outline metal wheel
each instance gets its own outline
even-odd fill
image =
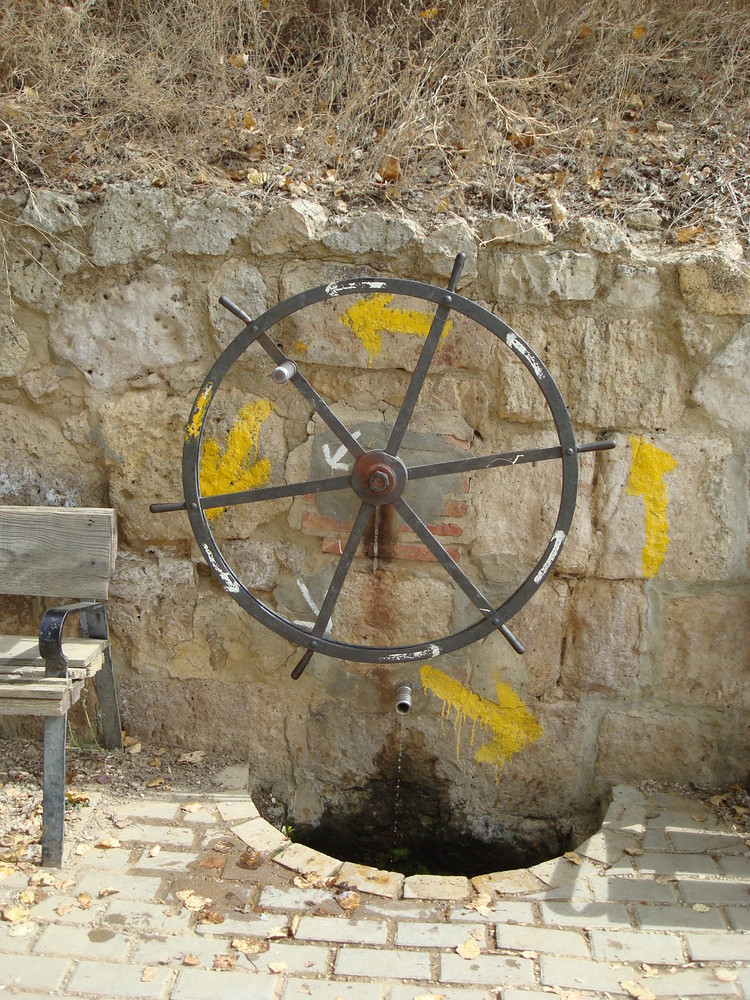
[[[351,661],[396,664],[426,659],[457,650],[498,629],[519,654],[524,649],[506,625],[540,587],[558,559],[570,528],[576,502],[579,452],[614,447],[613,441],[577,446],[571,422],[558,388],[540,358],[508,325],[474,302],[457,294],[455,289],[465,257],[459,253],[447,289],[397,278],[359,278],[322,285],[288,299],[254,319],[222,295],[220,302],[246,325],[212,366],[196,398],[187,423],[182,463],[185,504],[153,504],[152,512],[187,508],[193,533],[210,568],[230,597],[263,625],[306,650],[291,674],[297,679],[315,652]],[[269,334],[272,328],[310,306],[335,298],[377,294],[404,296],[431,304],[435,308],[421,351],[385,446],[369,451],[333,411],[306,378],[297,362],[288,357]],[[532,377],[544,399],[554,425],[557,445],[519,451],[467,457],[411,466],[399,454],[422,389],[452,312],[462,315],[493,334]],[[206,420],[224,379],[245,352],[261,348],[275,363],[272,379],[299,393],[355,463],[350,473],[208,496],[201,493],[200,458]],[[487,475],[511,475],[515,466],[539,462],[559,463],[561,488],[555,521],[547,541],[523,581],[495,607],[449,553],[404,495],[408,483],[488,469]],[[347,490],[356,497],[358,508],[347,542],[339,547],[340,555],[312,628],[304,627],[278,613],[251,593],[222,551],[206,515],[214,509]],[[476,620],[450,634],[412,645],[378,646],[339,641],[327,632],[334,610],[374,509],[389,505],[429,551],[445,573],[476,609]]]

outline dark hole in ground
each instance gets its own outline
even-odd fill
[[[292,828],[292,839],[339,860],[410,874],[476,875],[528,867],[559,856],[575,847],[598,828],[599,811],[573,816],[523,816],[510,814],[487,801],[486,810],[475,815],[455,805],[456,790],[441,772],[438,759],[425,750],[420,733],[414,733],[405,739],[399,767],[398,747],[386,746],[376,758],[376,773],[365,782],[343,783],[337,797],[330,797],[319,820],[314,824],[300,822],[287,810],[285,823]]]

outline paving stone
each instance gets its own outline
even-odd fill
[[[102,914],[107,910],[109,899],[99,904],[95,900],[88,909],[81,908],[75,896],[57,896],[53,895],[46,898],[32,908],[30,915],[31,919],[63,925],[72,924],[90,925],[99,921]],[[56,909],[61,906],[66,907],[70,904],[70,909],[60,913]]]
[[[274,861],[285,867],[298,872],[312,872],[323,878],[328,878],[338,873],[342,866],[342,862],[320,852],[314,850],[300,843],[292,843],[274,856]]]
[[[401,952],[389,949],[371,949],[351,947],[344,947],[338,950],[334,968],[334,975],[366,978],[431,980],[429,953],[424,952]]]
[[[450,948],[456,948],[470,938],[476,941],[482,949],[486,951],[485,930],[483,924],[471,924],[465,923],[457,926],[444,923],[409,922],[397,925],[395,943],[397,947]]]
[[[441,1000],[489,1000],[489,996],[494,1000],[497,991],[493,988],[490,994],[485,990],[469,987],[465,988],[459,987],[442,987],[433,994],[439,996]],[[425,987],[398,985],[391,988],[391,1000],[418,1000],[425,995]],[[543,1000],[551,1000],[548,993]],[[523,994],[528,998],[529,994]]]
[[[105,873],[101,872],[86,872],[78,881],[74,889],[75,894],[86,891],[94,899],[98,898],[100,891],[107,889],[116,889],[118,898],[122,899],[152,901],[161,893],[162,879],[156,876],[142,876],[124,875],[118,872]]]
[[[667,840],[665,833],[661,830],[652,829],[648,829],[640,844],[641,848],[645,851],[665,852],[670,849],[670,845]]]
[[[710,832],[692,832],[681,830],[666,830],[668,835],[676,851],[688,853],[723,852],[728,848],[736,847],[738,843],[744,845],[743,841],[734,836]]]
[[[718,862],[722,873],[730,877],[743,879],[750,882],[750,856],[732,856],[728,857],[719,857]]]
[[[606,964],[581,959],[558,957],[543,955],[540,959],[541,980],[544,985],[575,990],[589,990],[600,996],[606,991],[618,993],[624,993],[621,983],[637,979],[635,968],[624,965],[613,968]],[[649,979],[648,984],[650,989],[653,979]]]
[[[701,903],[719,905],[727,903],[744,903],[750,905],[750,884],[746,883],[736,882],[705,880],[688,880],[678,879],[677,884],[684,899],[689,903]]]
[[[274,1000],[279,983],[279,976],[255,973],[248,967],[248,971],[231,971],[221,972],[196,968],[182,967],[179,972],[176,984],[172,992],[172,1000]]]
[[[646,806],[637,803],[613,802],[608,808],[601,825],[602,830],[616,830],[621,833],[640,834],[644,833],[646,828]]]
[[[309,976],[326,973],[329,955],[329,949],[323,946],[272,943],[267,951],[261,953],[248,955],[240,961],[242,965],[248,962],[253,969],[263,972],[269,971],[269,965],[285,964],[284,973],[292,975],[299,974]]]
[[[656,997],[678,997],[682,1000],[686,997],[697,997],[701,999],[714,996],[737,998],[737,992],[732,981],[723,981],[716,977],[716,969],[683,969],[657,979],[652,977],[643,981]]]
[[[460,876],[413,875],[405,879],[403,892],[404,898],[437,899],[451,900],[456,899],[465,899],[471,895],[471,887],[468,879]]]
[[[99,870],[124,871],[128,866],[131,855],[131,850],[127,848],[97,849],[95,848],[85,854],[85,866],[87,870]]]
[[[217,822],[217,816],[211,811],[205,808],[198,809],[200,810],[186,812],[181,809],[181,818],[183,823],[196,825],[215,825]]]
[[[742,995],[746,1000],[750,1000],[750,966],[736,970],[738,971],[738,982]]]
[[[498,949],[508,949],[586,958],[591,956],[584,935],[575,931],[540,927],[523,927],[504,925],[497,925],[496,930],[496,940]]]
[[[706,912],[697,911],[688,906],[670,905],[650,905],[639,903],[634,903],[634,910],[637,922],[643,929],[684,930],[720,930],[725,928],[724,920],[718,910],[710,910]]]
[[[750,931],[750,908],[744,907],[727,907],[726,911],[733,928],[738,931]]]
[[[586,859],[582,859],[581,864],[576,864],[565,858],[558,858],[535,866],[530,870],[543,884],[540,888],[557,888],[567,886],[575,886],[589,876],[599,877],[602,870],[600,866]]]
[[[0,954],[0,983],[14,992],[19,989],[36,990],[51,992],[59,988],[72,963],[69,959],[48,957],[36,955]]]
[[[333,898],[330,890],[320,889],[301,889],[296,887],[286,888],[272,887],[268,886],[263,888],[258,905],[263,909],[275,909],[303,911]]]
[[[231,827],[232,832],[247,844],[257,850],[265,853],[277,851],[291,843],[281,832],[261,818],[255,818]]]
[[[685,935],[689,955],[692,961],[750,961],[750,941],[747,936],[737,933],[726,932],[721,934],[697,934],[689,933]]]
[[[134,867],[146,870],[175,871],[182,872],[188,870],[188,866],[197,861],[201,855],[190,851],[176,851],[162,850],[152,856],[147,849],[135,863]]]
[[[192,846],[194,838],[194,832],[189,829],[183,829],[179,827],[153,824],[136,824],[118,830],[117,836],[121,843],[140,843],[166,845],[172,847],[188,848]]]
[[[217,808],[221,817],[227,824],[259,818],[260,814],[257,809],[251,798],[248,796],[228,799],[217,803]]]
[[[547,883],[541,881],[535,872],[526,869],[492,873],[474,877],[471,881],[474,888],[480,894],[518,895],[537,891],[543,889]]]
[[[230,953],[230,939],[204,938],[189,934],[181,935],[154,934],[140,936],[131,959],[132,963],[148,965],[181,963],[186,955],[193,955],[198,958],[202,966],[210,969],[217,954]]]
[[[517,986],[534,984],[534,963],[526,958],[495,955],[483,955],[471,960],[463,959],[459,954],[441,954],[439,983],[475,984],[484,985],[491,984],[495,987],[506,985]]]
[[[385,921],[357,919],[349,919],[342,917],[311,916],[301,918],[295,934],[295,940],[308,940],[381,945],[386,944],[387,934],[387,925]]]
[[[445,918],[444,906],[440,905],[440,901],[435,901],[431,906],[429,901],[411,900],[393,900],[383,897],[375,897],[363,896],[361,904],[357,911],[358,916],[376,919],[417,920],[440,922]],[[477,919],[475,910],[471,919]]]
[[[288,928],[288,918],[281,914],[270,914],[266,920],[265,915],[242,918],[227,918],[222,924],[198,923],[194,929],[196,934],[212,936],[235,936],[265,938],[278,935],[285,934]]]
[[[383,984],[367,983],[326,982],[313,980],[300,981],[292,979],[287,982],[282,1000],[383,1000],[387,992],[387,986]],[[403,988],[411,991],[409,1000],[419,993],[422,988],[406,987],[397,987],[393,990]],[[395,995],[391,1000],[396,1000]]]
[[[639,873],[654,875],[713,875],[717,877],[720,873],[716,863],[710,855],[666,852],[647,852],[642,855],[635,857],[633,861]],[[609,874],[613,874],[612,868]]]
[[[169,933],[178,933],[186,931],[190,921],[190,911],[181,908],[178,912],[174,913],[177,907],[164,903],[151,903],[129,900],[118,900],[114,896],[103,919],[109,924],[138,930],[151,929]]]
[[[347,862],[342,865],[336,880],[336,885],[346,885],[355,890],[389,898],[399,898],[402,892],[405,877],[401,873],[382,870],[367,866]]]
[[[548,991],[536,991],[518,990],[511,988],[509,989],[503,989],[497,996],[498,1000],[552,1000],[555,994]],[[584,996],[581,994],[581,1000]]]
[[[144,980],[144,966],[90,961],[80,961],[67,985],[67,991],[94,994],[109,994],[119,998],[136,997],[160,997],[166,980],[171,974],[171,969],[164,967],[150,966],[148,976],[153,975],[153,979],[149,978]]]
[[[637,838],[626,834],[622,834],[615,830],[608,829],[599,831],[576,848],[576,853],[591,860],[611,865],[622,857],[626,847],[635,847]]]
[[[702,811],[699,803],[694,803],[691,808],[684,810],[664,810],[655,816],[649,815],[648,826],[653,829],[664,829],[668,831],[702,832],[707,831],[718,832],[727,834],[731,833],[722,822],[713,814]]]
[[[524,901],[510,900],[501,900],[490,903],[487,914],[482,914],[483,918],[491,922],[517,924],[535,924],[535,919],[532,904]],[[449,918],[450,922],[472,922],[477,920],[478,910],[467,907],[463,907],[449,910]]]
[[[567,903],[563,902],[558,903],[545,901],[540,904],[544,924],[548,926],[560,925],[565,926],[576,926],[596,928],[619,926],[629,928],[631,924],[626,908],[623,904],[599,902],[578,904],[574,902]]]
[[[33,948],[33,953],[96,959],[102,961],[123,961],[130,946],[130,935],[118,933],[106,928],[89,928],[77,926],[59,926],[47,925]]]
[[[16,1000],[49,1000],[50,993],[27,992],[19,993],[12,989],[6,988],[4,984],[0,984],[0,998],[8,998],[12,997]]]
[[[591,880],[591,886],[595,899],[601,901],[631,901],[669,903],[675,903],[678,898],[672,884],[662,884],[652,879],[635,878],[631,879],[614,877]]]
[[[684,961],[680,940],[677,936],[668,934],[658,934],[648,931],[641,932],[620,930],[616,931],[591,930],[589,936],[594,956],[599,961],[646,963],[656,965],[680,965]]]
[[[550,900],[574,902],[581,906],[586,905],[587,902],[592,899],[592,893],[590,889],[591,879],[580,879],[570,884],[547,888],[542,892],[533,893],[532,899],[541,901],[546,900]]]
[[[119,804],[114,811],[114,818],[119,819],[136,819],[146,821],[175,821],[178,817],[179,803],[173,800],[165,801],[145,799]]]

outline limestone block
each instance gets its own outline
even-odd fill
[[[159,265],[154,265],[127,284],[110,286],[102,285],[60,305],[50,322],[50,347],[55,357],[78,368],[92,387],[103,391],[158,372],[169,366],[184,365],[201,357],[205,351],[198,330],[198,321],[188,292],[174,272]]]
[[[550,298],[565,301],[583,301],[593,299],[596,293],[597,265],[596,258],[590,254],[567,251],[544,251],[533,254],[497,254],[490,275],[495,296],[499,299],[520,302],[547,302]]]
[[[643,482],[630,481],[634,445],[643,440],[632,436],[628,441],[617,435],[618,447],[602,462],[597,491],[597,518],[602,527],[602,550],[596,574],[609,578],[641,578],[655,567],[659,578],[677,580],[720,580],[733,573],[735,539],[742,528],[743,515],[732,444],[728,439],[695,437],[691,439],[664,437],[647,443],[657,448],[653,462],[646,461]]]
[[[679,317],[679,328],[682,344],[688,356],[705,365],[709,362],[714,354],[726,347],[737,332],[738,322],[736,317],[719,317],[702,315],[698,316],[684,310]]]
[[[424,238],[424,234],[418,225],[410,219],[393,218],[374,211],[365,213],[352,221],[342,228],[332,228],[325,232],[322,238],[323,243],[329,250],[354,256],[372,254],[385,257],[394,257],[416,242],[421,242]]]
[[[496,596],[506,596],[521,583],[542,558],[553,533],[559,507],[561,491],[561,463],[556,460],[483,470],[472,476],[469,497],[476,514],[475,538],[470,550],[471,555],[479,564],[487,581],[492,585]],[[560,556],[559,567],[569,574],[585,573],[593,545],[589,494],[593,471],[591,465],[581,463],[581,486],[574,520]],[[532,448],[553,443],[549,436],[526,434],[513,436],[509,447],[501,447],[498,451],[523,450],[525,444]]]
[[[542,246],[552,242],[553,236],[546,224],[530,216],[522,216],[512,217],[504,214],[500,214],[484,223],[481,229],[481,239],[483,244],[506,243],[512,243],[528,246]]]
[[[242,322],[219,303],[219,296],[225,295],[252,317],[256,318],[266,310],[268,304],[266,286],[258,269],[237,258],[231,258],[222,264],[208,286],[207,301],[210,320],[214,334],[214,341],[218,351],[223,351],[228,345],[243,329]]]
[[[598,321],[590,317],[576,316],[566,319],[549,314],[518,313],[508,316],[510,324],[539,354],[559,388],[575,426],[585,425],[597,429],[610,426],[665,427],[679,420],[685,406],[686,380],[679,359],[660,344],[654,324],[650,321],[623,319]],[[499,417],[510,419],[544,420],[548,415],[546,404],[531,376],[502,344],[497,346]],[[664,393],[665,385],[672,388]]]
[[[661,695],[670,701],[715,707],[719,709],[733,709],[750,706],[750,601],[739,595],[716,593],[704,596],[680,598],[667,603],[664,612],[666,634],[664,648],[657,671],[656,684]]]
[[[45,190],[37,190],[28,198],[20,219],[27,224],[46,233],[60,235],[82,227],[78,204],[75,198],[57,191]]]
[[[566,634],[562,676],[562,685],[574,698],[582,692],[611,693],[624,694],[638,681],[641,638],[647,626],[647,600],[640,585],[622,582],[616,585],[596,579],[585,579],[575,584],[569,604],[570,612]]]
[[[56,366],[46,365],[26,372],[19,380],[24,391],[31,400],[38,402],[58,392],[61,385],[61,379]]]
[[[684,301],[693,312],[717,315],[750,313],[750,265],[745,261],[733,259],[718,249],[702,251],[678,267],[680,290]]]
[[[303,569],[305,554],[303,549],[288,542],[242,539],[228,540],[221,548],[227,562],[241,578],[244,585],[251,591],[270,591],[277,586],[283,573],[299,574]]]
[[[662,229],[662,220],[658,210],[649,208],[643,209],[634,209],[626,210],[624,214],[624,220],[629,229],[636,231],[641,231],[650,232]]]
[[[661,284],[658,270],[653,267],[637,267],[621,264],[615,265],[614,279],[606,300],[608,304],[618,308],[643,310],[658,307],[661,291]]]
[[[569,592],[569,585],[563,580],[548,580],[507,624],[510,629],[523,644],[526,650],[524,656],[519,656],[499,633],[492,633],[486,640],[471,647],[471,660],[480,675],[501,677],[523,699],[542,698],[551,694],[560,679],[564,629],[564,615]]]
[[[282,269],[280,295],[284,298],[321,284],[361,277],[373,278],[372,293],[363,296],[342,294],[310,307],[285,322],[284,346],[287,353],[303,362],[349,368],[414,370],[435,311],[433,304],[423,300],[378,292],[376,276],[369,270],[326,264],[293,263]],[[452,312],[430,369],[432,374],[452,370],[482,370],[496,337],[458,313]]]
[[[490,390],[482,378],[472,377],[463,372],[456,374],[448,372],[436,379],[429,377],[424,389],[425,395],[432,405],[444,411],[453,411],[461,415],[471,429],[480,430],[488,415]]]
[[[712,785],[719,779],[718,729],[715,714],[690,715],[682,711],[671,713],[656,707],[650,710],[607,711],[602,718],[597,737],[597,752],[593,792],[603,792],[614,784],[639,782],[650,780],[683,783],[687,774],[696,785]]]
[[[82,256],[71,246],[64,244],[53,245],[38,234],[33,234],[8,249],[8,278],[14,300],[32,306],[38,311],[48,315],[54,313],[65,279],[76,273],[81,267]]]
[[[147,389],[104,403],[101,408],[101,429],[110,481],[110,498],[119,515],[119,531],[124,542],[142,546],[161,541],[170,543],[193,537],[184,512],[152,515],[147,508],[151,501],[182,501],[181,459],[184,436],[184,424],[188,409],[184,399],[171,396],[163,389]]]
[[[0,378],[10,378],[20,373],[23,369],[29,354],[30,348],[28,339],[24,331],[9,317],[0,315]]]
[[[121,264],[128,264],[142,256],[156,259],[165,249],[168,235],[177,217],[172,196],[168,191],[147,187],[134,188],[129,185],[113,185],[107,189],[101,206],[94,215],[90,240],[92,262],[98,266],[105,267]]]
[[[328,219],[327,214],[322,207],[311,201],[295,198],[276,209],[252,227],[250,236],[253,253],[264,256],[287,253],[298,250],[320,239]]]
[[[722,426],[746,433],[750,432],[750,409],[747,404],[747,390],[750,383],[750,323],[743,326],[734,339],[726,348],[713,358],[702,374],[693,395],[694,399]]]
[[[629,239],[623,229],[615,223],[604,219],[589,217],[580,219],[575,228],[574,233],[583,248],[605,254],[609,254],[621,252],[628,253],[630,249]]]
[[[5,503],[28,505],[74,506],[102,506],[106,498],[106,486],[96,465],[84,460],[78,450],[63,437],[58,424],[37,411],[6,403],[3,409],[3,433],[0,439],[0,499]]]
[[[220,191],[212,191],[200,200],[189,204],[183,216],[173,225],[169,234],[168,249],[172,252],[181,252],[193,255],[210,255],[215,256],[226,254],[237,239],[248,236],[253,222],[251,213],[242,202]]]
[[[437,275],[447,278],[451,275],[456,255],[462,251],[466,257],[458,284],[459,288],[473,280],[477,273],[477,244],[473,232],[465,222],[457,220],[439,228],[428,235],[423,244],[423,253],[430,269]]]

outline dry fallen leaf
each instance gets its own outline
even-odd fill
[[[286,927],[275,927],[270,930],[267,936],[269,940],[271,940],[283,938],[287,938],[288,934],[288,931]]]
[[[191,889],[185,889],[176,892],[175,897],[182,902],[185,908],[192,911],[198,911],[209,905],[213,901],[209,898],[200,896]]]
[[[139,754],[142,750],[142,744],[139,742],[135,742],[127,747],[127,752],[132,755]]]
[[[638,24],[634,29],[632,33],[633,39],[638,40],[644,37],[647,32],[645,26]]]
[[[359,907],[361,903],[361,897],[356,891],[346,891],[337,896],[336,900],[340,908],[345,911],[351,911]]]
[[[141,743],[139,739],[131,736],[123,735],[123,748],[126,749]]]
[[[292,937],[296,934],[301,918],[300,914],[296,914],[291,918],[290,929],[290,933]]]
[[[156,968],[152,967],[144,967],[142,971],[141,978],[141,982],[151,982],[155,980],[156,972]]]
[[[634,981],[625,981],[620,983],[628,995],[636,1000],[655,1000],[655,996],[652,991],[642,986]]]
[[[163,777],[159,776],[152,779],[146,782],[146,787],[150,788],[154,788],[163,785],[165,780]]]
[[[0,910],[0,917],[4,921],[11,923],[15,923],[27,919],[30,911],[23,907],[13,904],[6,906]]]
[[[480,955],[481,950],[477,941],[473,938],[469,938],[457,946],[456,951],[463,959],[470,960],[475,958]]]
[[[237,53],[229,56],[227,61],[235,68],[242,68],[247,65],[250,56],[246,53]]]
[[[205,756],[205,751],[197,750],[198,751],[188,752],[181,754],[177,761],[178,764],[200,764]]]
[[[381,163],[380,168],[378,172],[382,180],[387,183],[391,183],[399,180],[402,175],[402,170],[400,162],[395,156],[386,156]]]
[[[224,922],[224,917],[219,912],[205,908],[201,910],[198,916],[198,923],[203,924],[220,924]]]
[[[83,892],[78,894],[77,899],[80,907],[85,910],[90,908],[92,903],[91,897],[89,893]]]
[[[113,837],[104,837],[97,842],[95,846],[98,848],[107,850],[119,848],[121,844],[119,840]]]
[[[183,965],[190,966],[197,966],[201,963],[197,955],[191,954],[186,954],[183,959]]]
[[[271,973],[276,974],[283,972],[287,969],[287,963],[283,961],[276,962],[268,963],[268,969]]]
[[[199,811],[203,808],[200,802],[191,802],[180,807],[182,812],[191,814]]]
[[[93,850],[93,845],[89,843],[81,843],[76,846],[74,852],[77,856],[82,856]]]
[[[225,859],[220,856],[209,856],[199,861],[198,866],[202,868],[206,868],[216,870],[221,870],[225,864]]]
[[[157,844],[151,847],[148,853],[148,857],[155,857],[159,854],[161,850],[161,846]]]
[[[548,190],[548,199],[551,209],[552,219],[555,225],[560,226],[565,221],[568,211],[559,199],[559,193],[553,189]]]
[[[263,862],[263,855],[259,852],[253,849],[248,849],[240,856],[237,862],[237,867],[248,870],[253,870],[259,867]]]
[[[55,911],[58,915],[63,916],[67,914],[72,908],[72,903],[62,902],[55,908]]]
[[[714,970],[714,972],[716,979],[722,982],[733,982],[738,979],[738,975],[737,971],[732,969],[719,968]]]
[[[643,853],[643,849],[636,847],[624,847],[624,853],[632,857],[637,856],[641,856]]]
[[[700,903],[692,904],[692,909],[698,912],[705,913],[710,912],[710,907],[704,904]]]
[[[322,877],[317,872],[305,872],[294,877],[294,884],[299,888],[321,888],[325,887],[325,883]]]
[[[229,947],[243,954],[257,954],[267,949],[265,943],[258,940],[243,938],[233,938]]]
[[[230,971],[236,968],[237,962],[238,961],[237,956],[228,954],[219,954],[214,957],[213,968],[216,971]]]
[[[574,851],[564,852],[564,858],[573,864],[579,866],[583,863],[582,859],[578,853]]]
[[[593,29],[588,25],[584,23],[578,31],[576,37],[580,40],[590,37],[593,33]]]
[[[26,889],[19,894],[18,902],[23,905],[30,905],[34,903],[35,899],[35,894],[33,889]]]

